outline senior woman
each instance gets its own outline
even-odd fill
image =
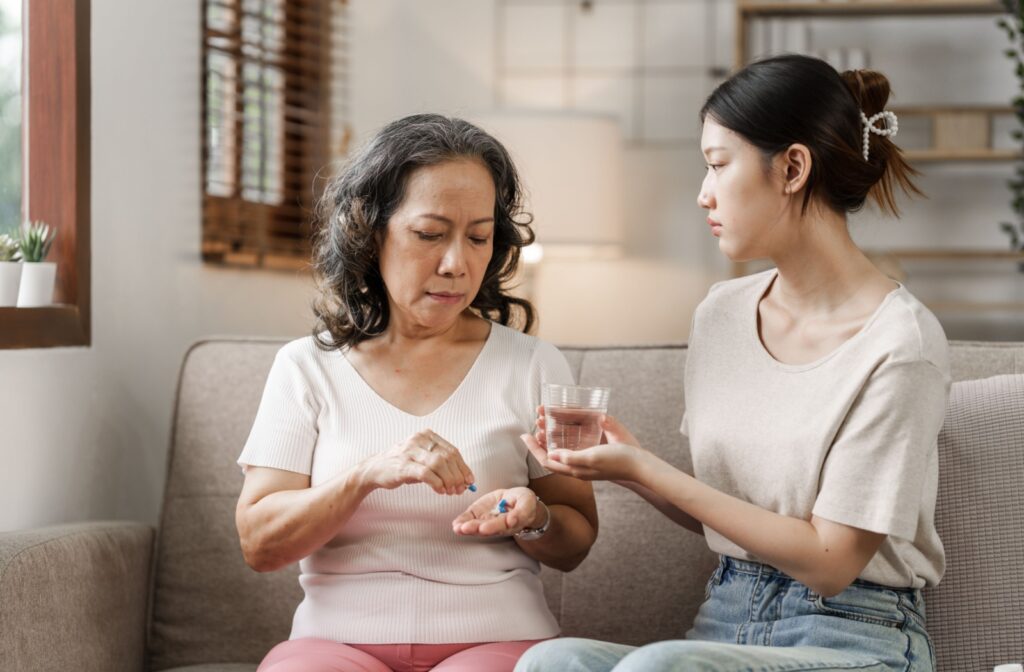
[[[527,332],[534,320],[531,304],[507,294],[505,286],[515,273],[521,247],[533,241],[528,218],[521,212],[521,189],[516,170],[501,143],[468,122],[436,115],[414,115],[386,125],[327,187],[320,209],[322,226],[315,243],[315,270],[321,289],[313,335],[287,344],[276,355],[252,431],[239,459],[246,476],[235,517],[246,562],[257,571],[273,571],[298,560],[304,597],[294,616],[291,636],[266,654],[259,671],[511,670],[527,647],[559,633],[538,578],[540,562],[566,571],[580,564],[597,536],[597,513],[590,484],[544,471],[517,437],[532,426],[542,382],[572,382],[566,359],[552,346],[511,327],[519,321]]]

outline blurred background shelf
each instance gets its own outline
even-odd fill
[[[748,49],[749,41],[748,29],[751,20],[770,18],[877,18],[907,16],[967,16],[1004,14],[1006,10],[999,0],[963,0],[957,1],[933,0],[857,0],[818,2],[762,2],[758,0],[737,0],[736,64],[746,64],[749,59]]]
[[[905,158],[917,166],[947,164],[1010,163],[1024,159],[1021,149],[996,140],[1005,136],[998,126],[1006,122],[1015,128],[1014,108],[1007,104],[986,104],[960,100],[955,103],[921,104],[891,107],[900,119],[900,132]],[[758,30],[758,26],[770,29],[778,24],[799,26],[799,20],[830,19],[855,20],[885,20],[897,17],[986,17],[1007,14],[1000,0],[836,0],[825,2],[768,2],[756,0],[737,0],[735,58],[736,69],[751,61],[753,55],[802,51],[785,44],[781,50],[771,37],[773,30]],[[884,272],[902,281],[907,278],[906,264],[913,264],[913,272],[932,273],[931,267],[958,272],[990,268],[999,274],[1009,270],[1010,282],[1024,284],[1024,276],[1006,262],[1024,265],[1024,251],[955,247],[933,248],[922,246],[891,249],[864,250]],[[1010,291],[1008,295],[994,296],[992,301],[926,299],[925,303],[934,311],[946,313],[1014,312],[1024,315],[1024,302],[1014,301],[1018,293]],[[765,266],[757,263],[738,262],[731,265],[733,277],[740,277]],[[993,40],[1002,38],[993,25]],[[857,57],[866,62],[867,56],[862,49]]]
[[[990,260],[1017,261],[1024,262],[1024,252],[1016,252],[1007,250],[941,249],[921,248],[917,249],[865,250],[869,257],[888,257],[903,260],[940,260],[947,261]]]

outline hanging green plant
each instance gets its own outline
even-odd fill
[[[1003,52],[1013,63],[1018,83],[1018,88],[1013,97],[1011,102],[1019,127],[1012,131],[1012,137],[1019,143],[1024,144],[1024,3],[1020,0],[1002,0],[1009,16],[998,19],[997,24],[1007,35],[1011,46]],[[1016,222],[1001,222],[1000,227],[1009,237],[1011,250],[1024,253],[1024,161],[1020,161],[1015,169],[1015,176],[1007,183],[1012,195],[1011,206]],[[1019,271],[1024,272],[1024,262],[1018,264]]]

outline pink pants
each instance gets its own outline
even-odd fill
[[[542,640],[457,644],[429,644],[351,645],[315,638],[302,638],[281,642],[267,654],[258,668],[258,672],[427,672],[431,670],[447,672],[512,672],[518,660],[527,649]]]

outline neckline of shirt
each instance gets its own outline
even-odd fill
[[[799,364],[789,364],[778,360],[767,350],[760,337],[758,326],[759,303],[778,275],[778,269],[772,269],[766,273],[766,279],[759,285],[759,289],[754,294],[752,310],[748,313],[752,318],[752,326],[747,332],[753,336],[753,345],[762,360],[766,361],[768,365],[783,371],[794,373],[798,373],[817,368],[839,354],[861,338],[877,320],[883,311],[894,298],[905,290],[904,284],[897,282],[897,287],[889,292],[883,299],[875,310],[858,331],[831,351],[818,359],[811,362]]]
[[[417,415],[406,411],[396,406],[379,394],[359,372],[345,355],[344,351],[339,351],[341,358],[354,376],[366,390],[375,401],[387,409],[405,418],[420,420],[430,418],[441,412],[452,403],[452,402],[468,384],[492,347],[492,343],[497,339],[496,335],[498,324],[491,322],[490,329],[483,346],[477,354],[471,366],[459,383],[447,398],[431,411],[423,415]]]

